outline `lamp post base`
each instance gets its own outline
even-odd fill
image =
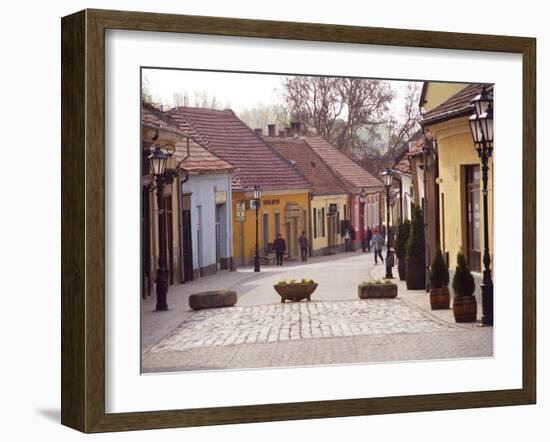
[[[260,272],[260,258],[259,256],[255,256],[254,261],[254,272]]]
[[[482,283],[481,286],[482,308],[482,316],[481,321],[484,326],[493,326],[493,286],[492,281],[488,283]]]
[[[168,311],[167,301],[168,283],[167,279],[163,278],[161,279],[157,279],[156,284],[156,298],[157,296],[156,305],[156,311]],[[159,272],[163,272],[160,269]]]

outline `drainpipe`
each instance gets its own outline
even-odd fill
[[[430,142],[427,137],[422,150],[423,158],[423,193],[424,191],[423,199],[424,205],[423,210],[425,245],[425,289],[427,293],[429,290],[429,261],[428,218],[428,205],[427,182],[427,155],[429,152],[430,148],[429,144]]]
[[[183,159],[178,162],[176,166],[177,172],[177,193],[178,203],[177,205],[178,209],[179,231],[179,254],[180,258],[179,262],[180,272],[180,283],[185,283],[184,274],[184,261],[183,242],[184,244],[183,235],[182,203],[182,185],[187,182],[189,178],[189,174],[187,172],[182,178],[182,170],[180,166],[184,161],[190,157],[190,144],[188,136],[186,142],[187,152]]]

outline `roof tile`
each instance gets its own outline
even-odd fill
[[[209,150],[224,160],[236,166],[234,184],[236,189],[247,189],[257,184],[261,186],[263,190],[276,190],[307,189],[311,187],[307,180],[281,156],[267,145],[261,136],[257,134],[237,117],[231,110],[216,110],[203,108],[179,107],[172,110],[169,114],[177,121],[181,128],[187,124],[207,143]]]
[[[345,182],[349,190],[353,191],[357,191],[363,188],[383,187],[382,182],[367,171],[357,163],[329,143],[321,137],[304,137],[307,143],[324,162],[339,178]]]

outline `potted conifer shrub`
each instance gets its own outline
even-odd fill
[[[456,323],[471,322],[476,321],[477,315],[477,303],[474,294],[475,288],[475,284],[473,276],[471,273],[465,257],[463,253],[459,252],[457,256],[457,265],[452,284],[454,294],[453,299],[453,311]]]
[[[425,289],[426,282],[425,279],[426,275],[425,262],[425,250],[424,229],[423,214],[422,210],[419,206],[415,206],[410,229],[410,234],[406,244],[406,281],[407,289]]]
[[[410,232],[410,221],[405,219],[405,222],[400,223],[398,229],[395,245],[395,252],[398,259],[398,269],[399,279],[403,281],[406,279],[406,244],[408,240]]]
[[[444,260],[441,250],[437,249],[436,254],[430,268],[430,272],[429,276],[430,282],[430,302],[432,310],[445,309],[450,309],[450,295],[448,286],[449,282],[449,272]]]

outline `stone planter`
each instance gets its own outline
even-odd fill
[[[413,261],[408,261],[406,268],[406,284],[408,290],[418,290],[426,288],[425,273],[425,263],[421,263]]]
[[[403,259],[398,259],[398,272],[399,278],[401,281],[405,281],[406,279],[406,262],[405,258],[401,258]]]
[[[316,289],[318,285],[317,283],[293,283],[291,284],[275,284],[274,287],[275,291],[280,295],[281,299],[281,303],[284,303],[287,299],[293,302],[297,302],[306,299],[309,303],[311,300],[311,295]]]
[[[477,302],[474,296],[453,296],[453,311],[456,323],[476,322],[477,317]]]
[[[435,288],[431,287],[430,290],[430,298],[431,310],[447,309],[451,308],[450,307],[450,295],[448,287],[439,288]]]
[[[360,299],[383,298],[396,298],[398,293],[397,285],[393,283],[387,284],[360,284],[358,287],[358,296]]]
[[[201,292],[190,295],[188,302],[191,309],[196,310],[211,308],[227,307],[235,305],[237,301],[237,295],[235,291],[225,290],[219,290],[215,291],[211,291]]]

